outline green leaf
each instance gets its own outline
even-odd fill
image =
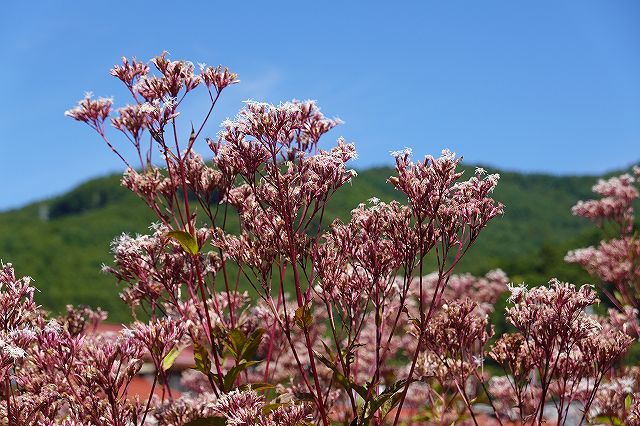
[[[195,255],[199,253],[199,248],[197,240],[195,236],[188,232],[184,231],[176,230],[169,231],[167,235],[173,238],[179,242],[181,246],[188,254]]]
[[[367,412],[366,418],[369,419],[379,410],[382,418],[387,415],[389,411],[395,407],[400,402],[402,391],[407,380],[400,380],[384,390],[381,394],[371,399]]]
[[[225,375],[223,381],[223,386],[225,391],[229,391],[233,389],[233,386],[238,374],[245,370],[247,368],[256,364],[260,363],[262,361],[248,361],[242,360],[239,364],[229,370]]]
[[[333,361],[328,359],[323,355],[315,351],[314,352],[314,356],[326,366],[329,368],[334,371],[336,370],[336,366],[334,362]]]
[[[624,401],[625,410],[628,411],[630,411],[632,405],[633,399],[631,394],[627,394]]]
[[[332,362],[335,362],[333,355],[333,352],[323,340],[320,340],[325,350],[325,352],[330,358]]]
[[[240,354],[240,358],[248,360],[255,358],[257,351],[259,345],[262,339],[264,333],[264,329],[258,328],[247,338],[243,347]]]
[[[195,370],[199,371],[207,375],[209,375],[211,371],[211,367],[212,365],[207,351],[205,347],[196,342],[194,344],[194,352]]]
[[[391,398],[385,401],[381,407],[380,412],[380,416],[383,420],[386,416],[400,401],[402,394],[400,391],[399,393],[395,393]]]
[[[227,421],[225,417],[219,417],[216,416],[212,417],[204,417],[192,420],[184,424],[184,426],[223,426],[227,425]]]
[[[593,419],[594,424],[611,424],[614,426],[624,426],[622,421],[617,417],[613,416],[598,416]]]
[[[619,291],[614,291],[613,293],[616,300],[622,304],[623,306],[624,304],[624,299],[622,295]]]
[[[275,388],[275,385],[267,383],[261,382],[257,382],[253,383],[243,384],[237,388],[241,391],[245,391],[250,389],[254,391],[261,391]]]
[[[167,371],[174,363],[178,356],[182,351],[185,347],[181,348],[175,347],[163,358],[161,366],[163,371]]]
[[[368,393],[367,387],[358,384],[352,383],[351,382],[351,386],[358,394],[360,396],[364,399],[365,399]]]
[[[227,348],[231,353],[232,357],[238,362],[242,360],[241,354],[244,347],[246,345],[247,339],[246,335],[242,329],[235,328],[228,331],[227,337],[225,344]]]
[[[239,327],[228,331],[225,345],[234,359],[238,362],[255,358],[259,344],[260,343],[265,330],[258,328],[248,336]]]
[[[310,305],[304,305],[296,309],[295,314],[295,321],[296,325],[302,329],[308,328],[312,324],[313,318],[311,314],[311,309]]]

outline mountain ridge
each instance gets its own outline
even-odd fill
[[[499,173],[512,173],[527,176],[543,176],[563,178],[564,177],[598,178],[617,175],[629,170],[635,165],[640,163],[640,161],[630,162],[628,166],[612,169],[608,169],[601,173],[557,172],[557,173],[541,170],[521,170],[501,167],[482,162],[476,163],[470,163],[466,168],[479,167]],[[88,177],[75,184],[70,185],[67,189],[57,191],[47,196],[39,197],[16,205],[5,207],[0,207],[0,214],[7,213],[12,211],[25,209],[33,205],[43,203],[56,198],[61,197],[73,191],[79,187],[89,182],[116,176],[121,176],[121,173],[114,171],[98,175]],[[393,164],[376,164],[365,167],[355,168],[357,172],[375,169],[393,169]]]
[[[100,306],[112,312],[110,319],[124,321],[128,319],[126,308],[118,299],[118,289],[113,278],[100,272],[101,265],[110,263],[109,242],[122,233],[144,233],[155,218],[145,204],[126,189],[119,185],[120,175],[113,174],[89,180],[58,196],[31,203],[23,207],[0,212],[0,260],[13,263],[19,274],[33,276],[40,291],[38,301],[49,310],[61,311],[67,303]],[[499,170],[489,166],[482,166],[490,173],[499,172],[501,178],[494,194],[495,199],[505,204],[505,213],[488,225],[456,271],[483,274],[493,268],[503,268],[513,281],[537,281],[530,284],[542,284],[554,275],[561,279],[585,282],[590,278],[576,266],[564,264],[562,258],[568,249],[598,242],[600,236],[590,223],[571,215],[569,208],[579,200],[592,197],[591,188],[599,175],[556,176],[538,173],[527,174]],[[354,207],[372,197],[387,201],[394,199],[402,200],[401,194],[385,181],[395,172],[391,167],[382,166],[358,171],[357,177],[337,193],[327,209],[325,217],[346,220]],[[476,165],[464,165],[465,176],[472,174]]]

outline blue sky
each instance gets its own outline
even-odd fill
[[[88,90],[99,96],[114,96],[117,104],[128,101],[117,82],[107,71],[124,55],[147,59],[167,49],[175,59],[226,65],[239,74],[242,83],[227,90],[207,132],[214,136],[222,119],[233,115],[247,98],[277,103],[291,98],[316,99],[326,115],[341,117],[346,123],[329,134],[330,143],[340,135],[355,143],[359,153],[355,168],[391,163],[390,151],[410,146],[418,156],[450,148],[470,161],[515,170],[557,173],[597,173],[627,166],[640,158],[640,3],[636,0],[596,0],[356,2],[211,1],[169,2],[77,2],[63,1],[7,2],[0,16],[0,72],[4,101],[0,103],[0,210],[17,206],[70,189],[88,178],[122,170],[122,166],[89,128],[62,116]],[[201,107],[196,100],[183,115],[200,112]]]

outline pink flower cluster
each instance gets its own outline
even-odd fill
[[[614,177],[607,180],[601,180],[593,187],[593,191],[602,197],[598,200],[580,201],[572,208],[573,214],[587,218],[602,226],[606,220],[614,221],[618,224],[623,232],[629,233],[633,225],[633,203],[638,197],[639,193],[634,185],[635,181],[634,177],[628,174],[624,174],[618,177]]]
[[[601,181],[592,189],[603,197],[597,200],[581,201],[572,209],[573,213],[591,220],[606,230],[613,230],[613,238],[601,241],[598,247],[590,247],[570,251],[565,258],[567,262],[579,264],[591,274],[602,281],[602,289],[609,299],[620,311],[624,311],[626,305],[636,309],[640,308],[640,245],[634,225],[634,216],[633,203],[638,197],[638,189],[634,186],[636,179],[628,174]],[[634,167],[635,178],[640,177],[640,167]]]
[[[586,308],[598,302],[595,291],[589,286],[583,286],[577,289],[573,285],[552,280],[549,287],[538,287],[531,289],[524,287],[513,287],[511,299],[513,307],[507,309],[507,317],[519,333],[503,335],[496,343],[491,352],[491,357],[500,364],[511,377],[511,397],[517,413],[504,413],[519,418],[523,423],[538,418],[538,422],[543,422],[546,402],[552,398],[558,419],[567,418],[569,409],[575,401],[579,401],[585,412],[589,410],[599,386],[606,374],[629,348],[633,340],[627,334],[612,327],[607,321],[585,313]],[[499,387],[496,392],[504,397],[505,391],[500,389],[501,384],[494,384]],[[534,395],[535,405],[530,404]]]

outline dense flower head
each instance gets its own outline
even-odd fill
[[[309,407],[302,404],[289,404],[285,405],[282,405],[276,408],[267,415],[266,418],[260,419],[258,423],[259,426],[296,426],[304,422],[308,422],[311,418]]]
[[[101,98],[94,100],[91,93],[87,93],[84,99],[80,101],[76,107],[65,112],[65,115],[70,117],[78,121],[81,121],[86,123],[95,129],[102,129],[104,121],[108,118],[114,101],[110,98]]]
[[[326,203],[333,193],[352,179],[355,175],[353,171],[346,168],[345,163],[352,158],[353,147],[339,140],[337,146],[330,151],[321,150],[314,155],[307,156],[303,153],[297,156],[297,162],[287,162],[282,168],[277,164],[270,163],[265,164],[264,176],[260,180],[254,192],[257,201],[262,205],[273,209],[280,217],[284,217],[301,208],[306,208],[307,213],[313,213],[312,206],[319,203]]]
[[[149,71],[149,67],[145,63],[139,62],[134,56],[130,61],[127,57],[122,57],[122,65],[114,65],[111,71],[111,75],[121,80],[128,88],[132,88],[136,80],[147,75]]]
[[[458,182],[463,173],[456,170],[462,158],[456,158],[455,153],[445,150],[439,158],[428,156],[421,162],[413,163],[410,158],[410,150],[395,154],[397,176],[390,178],[389,182],[406,195],[418,223],[432,225],[438,223],[437,236],[448,244],[460,247],[475,240],[479,232],[489,221],[503,212],[502,204],[495,202],[490,196],[498,181],[499,175],[495,174],[486,176],[479,171],[467,181]]]
[[[80,306],[66,305],[66,315],[60,318],[63,327],[69,332],[71,336],[78,336],[86,332],[96,332],[98,325],[107,319],[107,312],[103,311],[101,308],[93,309],[87,306]]]
[[[634,185],[635,181],[634,177],[624,174],[618,177],[613,177],[607,180],[599,180],[597,184],[593,186],[593,191],[602,197],[596,200],[580,201],[571,209],[574,215],[581,216],[593,221],[597,224],[601,225],[607,220],[612,220],[618,222],[623,230],[628,233],[633,224],[633,201],[637,199],[639,194]]]
[[[633,262],[640,254],[640,241],[632,239],[612,239],[607,241],[602,241],[598,247],[591,247],[573,250],[569,252],[565,258],[566,261],[572,263],[578,263],[590,272],[608,282],[623,282],[634,278],[640,275],[640,267]]]
[[[26,354],[22,348],[13,344],[13,342],[4,340],[0,337],[0,379],[4,381],[10,380],[11,372],[15,365],[23,360]]]
[[[537,345],[551,347],[557,339],[565,338],[575,341],[593,334],[600,329],[599,323],[584,312],[585,308],[598,302],[597,294],[591,286],[586,285],[577,289],[573,284],[563,283],[555,279],[550,282],[550,287],[535,287],[531,289],[524,289],[513,294],[511,300],[515,306],[507,309],[507,316],[509,320],[517,329],[533,338]]]
[[[170,178],[163,176],[160,170],[156,167],[149,167],[147,170],[141,173],[132,168],[128,168],[123,175],[121,182],[122,185],[146,200],[157,200],[161,196],[170,197],[171,193],[175,191],[175,185]]]
[[[227,419],[227,424],[235,426],[240,426],[255,423],[258,417],[261,413],[261,409],[264,404],[264,398],[255,392],[251,391],[244,392],[236,390],[225,395],[216,401],[212,407],[212,412]]]
[[[315,150],[320,137],[340,123],[338,119],[328,119],[320,111],[314,101],[295,101],[280,104],[276,106],[261,102],[247,101],[244,108],[240,111],[235,120],[228,120],[224,122],[220,137],[229,143],[237,145],[249,138],[266,148],[272,156],[279,155],[284,159],[289,159],[296,151],[309,152]]]
[[[34,295],[35,289],[31,284],[31,278],[27,277],[17,278],[12,263],[5,264],[0,262],[0,329],[7,332],[11,330],[21,329],[31,324],[40,314],[38,306],[34,303]]]
[[[146,80],[146,76],[143,76],[137,86],[138,91],[147,101],[165,98],[166,97],[176,98],[182,90],[188,92],[196,87],[200,83],[200,79],[194,72],[194,64],[185,60],[172,61],[167,58],[166,51],[151,60],[162,76],[158,83],[154,83],[148,86],[145,85]],[[152,88],[148,91],[144,88]]]
[[[119,425],[139,421],[140,407],[134,398],[129,400],[126,387],[142,367],[141,346],[122,335],[110,336],[95,334],[90,329],[107,316],[103,312],[84,307],[74,308],[68,307],[67,314],[57,318],[47,318],[42,310],[30,321],[8,331],[0,330],[0,371],[4,379],[8,373],[15,386],[10,395],[3,395],[0,411],[1,418],[11,424],[92,424]]]
[[[483,348],[493,332],[488,328],[488,317],[479,315],[474,312],[476,304],[468,299],[447,301],[442,307],[442,309],[429,324],[424,335],[424,347],[434,354],[442,365],[446,374],[443,378],[456,381],[462,386],[472,371],[482,366],[484,355]]]
[[[120,390],[124,384],[132,379],[142,366],[142,357],[144,349],[143,343],[126,331],[115,335],[101,334],[85,339],[81,349],[81,368],[76,379],[88,386],[97,388],[103,391]]]
[[[202,156],[196,153],[185,153],[183,165],[186,183],[195,194],[200,194],[203,198],[212,200],[212,197],[215,196],[216,191],[225,192],[226,188],[229,184],[229,178],[223,175],[220,171],[208,166],[205,162]],[[175,164],[169,163],[171,165],[175,167]]]
[[[509,333],[501,336],[493,345],[489,353],[490,357],[500,364],[506,366],[508,370],[519,380],[526,379],[534,367],[535,359],[540,356],[539,349],[530,344],[524,336],[520,333]],[[532,356],[532,351],[539,352],[534,356]]]
[[[214,236],[213,244],[231,258],[254,269],[262,277],[269,277],[273,262],[281,256],[289,257],[294,253],[302,255],[309,251],[310,240],[308,234],[316,218],[321,215],[327,202],[332,195],[356,175],[344,165],[356,155],[353,146],[339,139],[337,145],[329,151],[321,150],[313,153],[316,143],[306,143],[324,132],[316,132],[317,123],[326,121],[312,102],[292,102],[277,107],[248,103],[235,122],[227,122],[221,136],[221,141],[212,145],[215,154],[214,164],[224,177],[240,175],[244,183],[223,191],[222,201],[232,205],[237,211],[241,219],[242,231],[239,236],[226,234],[219,230]],[[290,129],[280,134],[287,125]]]
[[[413,258],[416,253],[415,239],[410,232],[410,213],[408,209],[396,202],[387,203],[378,202],[368,207],[362,204],[352,211],[352,217],[348,224],[333,223],[331,227],[331,231],[326,234],[326,251],[347,254],[352,268],[362,270],[370,280],[377,280],[385,277],[400,266],[400,262],[407,257]]]
[[[510,301],[514,306],[507,309],[507,318],[518,329],[518,333],[503,335],[494,345],[489,354],[511,376],[512,394],[497,397],[512,399],[522,422],[530,416],[536,416],[540,422],[544,417],[547,399],[554,401],[557,418],[566,418],[570,406],[574,403],[582,403],[583,413],[588,411],[605,376],[629,349],[634,339],[605,318],[587,314],[585,309],[598,302],[595,291],[588,284],[577,289],[574,285],[552,280],[548,287],[537,287],[530,289],[523,285],[511,288],[512,294]],[[526,396],[532,392],[533,387],[539,388],[535,409],[531,412],[527,407]],[[497,390],[497,394],[505,394]]]
[[[231,176],[239,174],[243,176],[254,177],[263,164],[270,158],[270,154],[267,148],[261,144],[257,144],[245,139],[233,140],[220,144],[209,142],[215,155],[214,161],[216,166],[224,173]]]
[[[150,76],[145,76],[139,79],[133,88],[134,92],[139,95],[150,105],[158,102],[166,96],[167,89],[162,78],[160,78],[154,75]]]
[[[171,401],[164,401],[156,405],[152,414],[158,425],[169,426],[181,426],[197,420],[213,416],[212,408],[216,399],[213,393],[203,392],[195,394],[185,394]]]
[[[5,396],[0,403],[0,420],[5,424],[13,424],[64,425],[78,425],[81,423],[69,423],[62,421],[55,421],[58,411],[65,407],[60,398],[61,390],[54,385],[50,384],[45,384],[39,388],[37,393],[26,393],[14,396],[14,404],[8,404]],[[10,414],[4,414],[8,412],[10,408]]]
[[[586,285],[577,289],[574,285],[553,280],[548,287],[537,287],[529,289],[523,286],[515,288],[510,300],[514,306],[507,309],[507,318],[523,336],[515,335],[515,339],[500,340],[493,349],[492,356],[513,374],[522,394],[527,387],[529,372],[535,369],[541,376],[542,395],[538,413],[542,417],[545,396],[554,389],[561,394],[561,401],[575,396],[565,389],[573,389],[584,378],[596,377],[606,372],[614,361],[629,348],[630,339],[621,332],[607,337],[616,340],[611,344],[600,338],[603,327],[596,317],[586,314],[585,309],[598,301],[595,291],[591,287]],[[593,391],[598,387],[595,383],[589,391]],[[561,403],[558,416],[563,415]]]
[[[455,171],[462,158],[456,158],[455,153],[445,150],[439,158],[428,156],[422,162],[414,163],[410,160],[411,150],[406,150],[402,152],[394,153],[398,175],[389,180],[395,187],[407,195],[410,203],[418,216],[422,218],[435,216],[444,196],[451,186],[463,173]]]
[[[585,339],[578,342],[577,348],[580,352],[581,357],[580,362],[588,364],[587,374],[591,376],[595,376],[601,371],[608,371],[629,349],[634,340],[629,334],[619,330],[610,324],[609,320],[605,318],[601,320],[601,330]]]
[[[624,299],[620,302],[631,304],[636,307],[640,306],[637,294],[634,290],[636,284],[640,278],[640,266],[638,262],[640,255],[640,241],[631,237],[624,237],[602,241],[598,247],[590,247],[573,250],[566,255],[565,261],[578,264],[585,268],[589,273],[601,279],[605,282],[610,283],[623,290],[621,295]]]
[[[134,105],[127,105],[117,110],[118,116],[110,120],[113,127],[128,135],[130,135],[133,141],[139,141],[143,130],[150,124],[147,106],[143,104],[138,104]]]
[[[206,64],[199,64],[200,72],[200,78],[209,89],[212,85],[218,94],[226,87],[232,84],[236,84],[240,82],[237,77],[237,74],[230,72],[228,68],[223,68],[220,66],[214,67],[206,66]]]
[[[165,126],[180,115],[178,108],[178,102],[174,97],[169,97],[163,100],[155,99],[141,104],[140,111],[146,114],[146,127],[150,132],[155,141],[159,143],[161,148],[166,149],[165,135],[163,133]]]
[[[180,157],[179,153],[173,152],[173,135],[165,135],[165,128],[170,125],[175,126],[175,120],[180,114],[179,107],[185,96],[204,81],[211,95],[210,89],[213,84],[218,94],[226,86],[238,82],[236,75],[227,69],[204,67],[201,71],[201,75],[197,75],[191,62],[183,60],[170,60],[166,52],[151,59],[154,70],[150,69],[149,65],[136,59],[122,58],[122,64],[114,66],[110,73],[125,85],[133,98],[133,103],[119,108],[115,117],[111,118],[111,124],[118,130],[133,144],[138,155],[139,166],[144,170],[152,164],[152,155],[155,149],[168,158]],[[117,143],[112,143],[103,124],[110,116],[114,100],[107,98],[93,99],[89,93],[73,108],[64,113],[75,119],[86,123],[98,131],[111,150],[130,168],[130,164],[119,151]],[[157,148],[150,144],[147,150],[141,146],[143,134],[148,131]],[[218,98],[211,96],[212,108]],[[195,141],[190,141],[189,150]],[[176,150],[180,150],[176,141]]]
[[[162,318],[148,323],[136,322],[131,328],[126,330],[131,336],[141,342],[148,350],[157,367],[159,367],[162,362],[171,351],[177,349],[182,343],[183,338],[189,326],[190,321],[179,320],[168,318]]]
[[[189,281],[189,259],[183,255],[179,242],[169,236],[170,229],[162,225],[153,225],[152,229],[153,235],[139,235],[135,237],[124,234],[112,241],[112,252],[114,256],[115,267],[104,266],[103,270],[112,274],[122,281],[128,284],[121,296],[125,302],[131,306],[137,306],[144,300],[155,306],[160,298],[166,297],[173,301],[179,300],[183,284]],[[215,254],[202,253],[198,259],[204,273],[215,273],[218,268],[217,259]],[[198,245],[203,245],[210,234],[209,229],[198,229],[197,234]]]

